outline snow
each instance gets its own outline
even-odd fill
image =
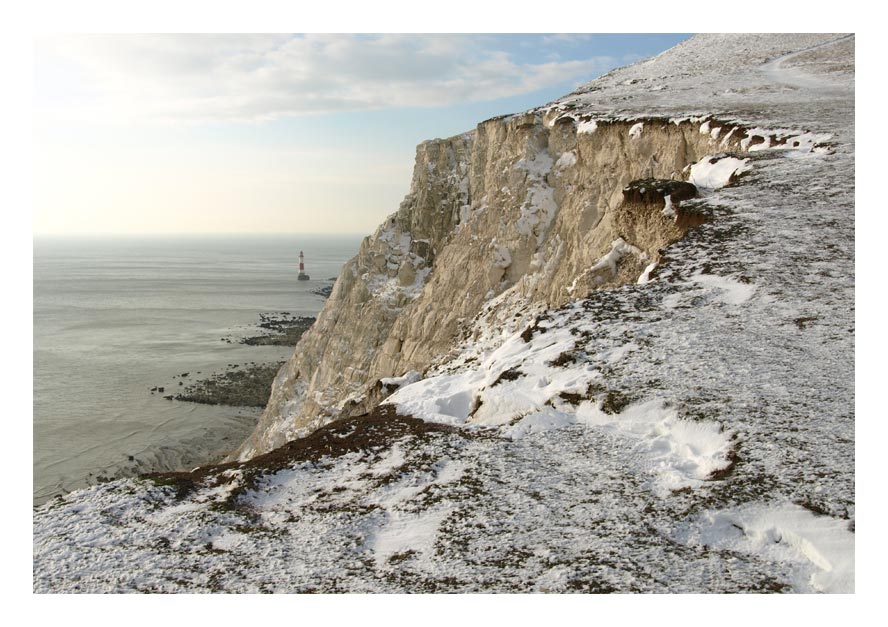
[[[577,127],[577,134],[593,134],[597,129],[597,122],[593,119],[580,122]]]
[[[492,265],[495,267],[504,268],[508,268],[512,262],[511,254],[506,246],[501,245],[497,245],[494,250],[494,253]]]
[[[473,391],[484,382],[484,374],[473,373],[473,376],[461,375],[444,375],[428,378],[401,389],[387,399],[386,403],[395,405],[400,413],[420,417],[427,420],[449,424],[462,424],[467,420],[472,407]]]
[[[665,205],[661,213],[665,217],[676,217],[676,213],[672,201],[671,194],[664,196]]]
[[[406,463],[407,459],[402,448],[400,443],[395,442],[389,450],[383,454],[383,458],[373,466],[371,473],[375,476],[381,476],[388,475],[401,467]]]
[[[637,280],[637,284],[642,285],[647,284],[651,280],[650,277],[651,272],[658,266],[657,262],[653,262],[647,266]]]
[[[505,430],[504,435],[512,439],[517,439],[545,431],[555,430],[578,423],[575,413],[566,412],[562,412],[552,409],[533,412],[523,417],[514,425]]]
[[[563,153],[555,164],[555,168],[559,170],[568,168],[576,164],[577,160],[577,156],[575,151],[570,151]]]
[[[425,557],[432,553],[438,529],[442,521],[449,512],[446,510],[432,511],[414,515],[399,513],[393,514],[383,527],[376,531],[368,545],[373,552],[377,567],[383,568],[392,556],[408,551],[418,552]]]
[[[752,169],[748,158],[742,159],[725,155],[707,155],[691,166],[688,181],[692,183],[699,188],[708,189],[718,189],[727,185],[734,177]]]
[[[726,277],[701,273],[696,275],[691,278],[692,281],[708,289],[714,293],[714,299],[720,302],[731,305],[741,305],[750,299],[756,291],[755,285],[744,283]]]
[[[580,405],[577,410],[577,419],[580,423],[611,431],[636,441],[635,449],[643,455],[648,472],[654,476],[650,483],[652,492],[665,499],[672,491],[688,487],[699,487],[714,472],[725,468],[730,464],[727,457],[731,444],[731,433],[723,430],[722,425],[715,422],[695,422],[679,419],[677,412],[659,399],[652,399],[628,407],[620,414],[610,415],[603,412],[600,405],[587,402]]]
[[[600,258],[587,272],[594,273],[605,268],[609,270],[611,277],[615,276],[617,272],[617,264],[622,257],[627,254],[633,254],[644,258],[644,253],[639,249],[627,243],[621,238],[613,241],[611,251]]]
[[[700,486],[712,473],[727,467],[732,434],[716,422],[692,422],[680,419],[677,412],[661,399],[652,399],[629,406],[615,415],[602,411],[602,400],[584,401],[574,407],[563,401],[562,393],[580,393],[603,376],[602,369],[624,360],[629,353],[640,348],[634,342],[607,348],[569,365],[556,365],[557,358],[576,348],[573,335],[560,324],[566,317],[553,319],[550,326],[539,326],[540,332],[528,341],[525,333],[514,333],[493,350],[477,353],[477,346],[466,349],[482,358],[472,361],[478,365],[458,373],[435,375],[403,388],[386,400],[401,413],[453,425],[467,424],[505,427],[504,436],[515,439],[576,424],[604,430],[633,440],[634,451],[645,459],[644,464],[652,475],[651,490],[664,498],[677,489]],[[499,381],[505,372],[515,373],[510,381]]]
[[[593,265],[574,278],[571,284],[565,288],[569,294],[573,294],[580,279],[588,277],[593,286],[602,285],[614,279],[617,273],[617,265],[624,256],[630,254],[634,255],[644,262],[648,259],[647,254],[636,247],[629,244],[621,237],[612,242],[610,251],[597,260]]]
[[[731,434],[724,431],[719,423],[698,423],[679,419],[675,411],[666,407],[661,399],[653,399],[626,408],[622,413],[611,415],[602,411],[600,403],[584,402],[574,410],[564,403],[556,408],[542,408],[527,415],[504,432],[507,436],[514,439],[575,424],[579,424],[609,432],[632,441],[635,453],[643,457],[643,471],[652,476],[649,485],[654,494],[662,498],[668,497],[673,491],[688,487],[699,487],[716,471],[726,468],[729,464],[727,456],[731,446]]]
[[[400,413],[447,424],[499,425],[537,409],[561,392],[582,388],[594,375],[592,369],[577,372],[550,366],[549,362],[573,347],[573,341],[569,333],[563,331],[558,333],[545,333],[527,343],[520,333],[515,333],[489,354],[482,355],[476,368],[468,369],[458,374],[443,374],[432,376],[400,389],[386,400],[387,404],[394,405]],[[501,380],[503,373],[511,372],[520,366],[521,374],[516,380]],[[533,364],[527,362],[528,356],[533,358]]]
[[[382,384],[388,387],[399,387],[416,382],[421,378],[421,374],[414,370],[412,370],[399,377],[391,377],[383,378],[380,380]]]
[[[854,534],[849,530],[847,521],[816,515],[807,509],[790,502],[771,503],[753,503],[730,509],[704,511],[676,535],[677,539],[686,544],[758,555],[764,559],[792,565],[792,579],[797,590],[807,592],[854,593]]]
[[[518,161],[515,165],[515,169],[526,171],[531,179],[538,179],[543,177],[551,171],[553,164],[553,159],[546,149],[535,153],[530,159],[525,158]]]
[[[520,207],[520,215],[516,225],[517,231],[523,235],[536,237],[538,244],[542,242],[555,216],[558,206],[554,198],[554,190],[546,181],[546,175],[552,170],[553,160],[546,149],[534,154],[532,158],[519,160],[514,167],[527,173],[528,179],[526,196]]]

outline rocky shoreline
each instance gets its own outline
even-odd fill
[[[311,293],[321,296],[326,299],[329,298],[332,293],[333,287],[337,277],[333,277],[328,279],[329,285],[322,286],[317,288],[311,289]]]
[[[262,330],[260,334],[233,340],[229,337],[224,337],[220,340],[230,343],[237,343],[258,346],[272,345],[277,346],[295,346],[305,331],[309,329],[315,321],[315,317],[309,316],[295,316],[288,312],[271,312],[269,313],[259,313],[259,319],[258,328]]]
[[[185,387],[182,393],[165,395],[165,399],[213,405],[225,405],[247,407],[264,407],[268,399],[272,383],[284,361],[273,363],[261,363],[249,362],[242,367],[238,364],[230,364],[225,372],[214,374],[207,378],[199,380]]]
[[[221,405],[240,408],[261,409],[267,404],[273,381],[284,361],[262,362],[251,361],[241,364],[235,363],[227,364],[226,370],[206,375],[201,371],[189,371],[173,375],[169,383],[153,386],[148,390],[152,395],[157,394],[170,401],[179,401],[210,405]],[[123,478],[140,475],[147,471],[156,472],[158,468],[191,467],[197,464],[211,463],[223,459],[229,451],[230,443],[243,439],[249,432],[249,426],[242,431],[225,436],[209,450],[199,453],[181,463],[170,463],[168,452],[161,451],[158,455],[168,457],[159,463],[133,454],[126,454],[119,464],[88,473],[84,480],[87,485],[96,485]],[[226,342],[258,346],[295,346],[301,336],[314,322],[314,317],[295,316],[288,312],[259,313],[258,328],[262,333],[240,337],[234,335],[221,339]],[[194,442],[194,451],[205,442]]]
[[[228,364],[225,372],[217,372],[188,383],[191,372],[185,372],[173,376],[181,390],[177,393],[167,393],[167,386],[155,386],[149,389],[152,394],[162,394],[164,399],[212,405],[265,408],[269,397],[272,383],[284,361],[259,363],[251,361],[243,364]],[[289,312],[268,312],[259,314],[258,326],[262,333],[240,337],[223,337],[221,341],[256,346],[295,346],[303,334],[315,321],[315,317],[294,315]],[[197,371],[195,375],[201,375],[202,371]]]

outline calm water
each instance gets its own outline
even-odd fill
[[[277,236],[271,237],[206,237],[200,238],[138,239],[36,239],[34,245],[34,499],[37,504],[56,494],[86,485],[97,477],[193,467],[221,457],[248,435],[257,420],[259,410],[200,405],[166,400],[148,390],[158,384],[175,393],[180,389],[174,375],[185,372],[208,374],[225,370],[228,364],[284,360],[291,352],[290,348],[253,346],[222,342],[221,337],[254,334],[259,312],[290,312],[295,315],[315,315],[326,301],[309,290],[326,284],[357,251],[360,237]],[[304,250],[311,281],[297,282],[299,249]]]

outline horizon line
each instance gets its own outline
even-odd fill
[[[328,232],[280,232],[158,232],[136,233],[131,232],[109,233],[32,233],[32,240],[56,238],[60,239],[95,238],[125,238],[202,237],[280,237],[290,236],[311,237],[366,237],[373,233],[366,232],[332,233]]]

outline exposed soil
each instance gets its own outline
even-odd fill
[[[243,462],[233,462],[204,466],[189,472],[150,473],[142,476],[157,484],[174,486],[178,497],[182,498],[207,480],[213,480],[215,485],[231,481],[232,473],[220,476],[226,470],[243,470],[250,478],[244,481],[238,493],[249,487],[255,478],[306,461],[317,461],[324,457],[338,457],[352,452],[387,449],[396,441],[408,436],[417,436],[432,433],[453,433],[465,435],[464,431],[452,426],[427,422],[417,418],[399,415],[394,407],[383,405],[364,415],[335,421],[320,428],[306,437],[292,441],[268,453]]]
[[[662,206],[665,196],[671,196],[673,202],[678,203],[682,201],[691,199],[696,197],[698,193],[696,188],[693,184],[681,181],[649,178],[632,181],[623,191],[624,200],[628,202],[648,204],[655,204]]]

